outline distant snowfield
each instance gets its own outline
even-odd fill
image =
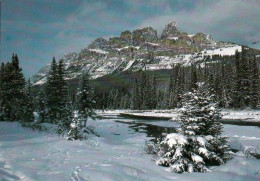
[[[18,123],[0,122],[0,180],[31,180],[44,181],[48,180],[53,181],[80,180],[99,181],[150,180],[159,181],[170,180],[208,180],[212,181],[227,180],[250,180],[254,181],[260,179],[260,160],[248,158],[240,152],[236,153],[233,159],[226,164],[218,167],[212,168],[214,172],[206,173],[178,174],[168,172],[168,168],[156,166],[153,156],[145,153],[143,149],[145,144],[145,140],[149,140],[153,137],[147,137],[145,129],[146,125],[142,125],[143,131],[138,132],[129,125],[118,121],[123,121],[128,123],[135,122],[144,122],[148,124],[161,126],[166,125],[174,127],[179,127],[176,123],[163,120],[159,121],[138,120],[130,119],[122,119],[116,116],[120,111],[108,111],[102,114],[110,119],[104,119],[88,122],[89,126],[94,127],[95,132],[101,137],[90,135],[87,141],[68,141],[54,133],[49,133],[33,131],[27,128],[22,128]],[[244,126],[224,125],[224,134],[230,136],[230,142],[233,147],[248,146],[253,146],[260,149],[260,128],[253,126]]]

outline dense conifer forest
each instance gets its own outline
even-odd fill
[[[140,71],[141,76],[135,79],[134,84],[131,90],[121,89],[116,88],[108,91],[100,89],[95,91],[97,99],[96,109],[132,109],[136,110],[155,109],[169,109],[181,107],[181,95],[186,92],[196,88],[196,82],[205,82],[212,94],[215,94],[215,101],[219,102],[219,107],[224,108],[244,109],[246,108],[257,109],[259,105],[259,65],[255,56],[251,55],[244,47],[242,53],[237,52],[235,56],[217,56],[209,57],[203,62],[197,62],[190,65],[192,66],[184,66],[177,64],[173,66],[170,75],[168,86],[160,87],[157,84],[157,77],[145,71]]]
[[[159,109],[170,109],[182,107],[182,95],[187,92],[197,88],[197,82],[205,82],[207,89],[214,95],[214,101],[218,102],[219,107],[223,108],[246,109],[259,109],[259,90],[260,86],[259,79],[259,66],[257,62],[256,57],[247,52],[245,47],[241,53],[237,52],[235,56],[225,57],[215,56],[204,61],[194,63],[189,66],[183,66],[180,64],[173,65],[170,75],[168,86],[162,87],[158,87],[157,82],[157,77],[146,72],[140,69],[141,78],[136,77],[131,89],[117,88],[108,90],[95,88],[91,82],[90,77],[87,73],[82,76],[80,87],[73,92],[69,90],[68,82],[64,78],[66,74],[64,70],[64,65],[63,60],[56,61],[54,57],[52,62],[46,85],[36,92],[32,93],[32,84],[24,78],[17,54],[13,55],[10,62],[2,63],[0,73],[0,115],[2,120],[11,121],[17,120],[28,122],[33,121],[33,112],[38,112],[40,122],[48,122],[58,124],[61,130],[70,129],[70,124],[74,110],[79,110],[81,118],[86,118],[93,115],[91,110],[96,109],[131,109],[136,110]]]

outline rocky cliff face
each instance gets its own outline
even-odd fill
[[[113,37],[108,40],[101,38],[96,39],[85,48],[78,53],[70,53],[62,57],[66,65],[67,75],[67,79],[71,79],[79,77],[83,72],[87,71],[95,78],[109,74],[128,70],[133,71],[141,69],[155,70],[160,69],[170,69],[173,64],[177,63],[188,64],[192,62],[204,59],[204,57],[215,55],[234,55],[236,50],[241,51],[242,47],[236,44],[220,42],[215,40],[210,36],[202,33],[198,33],[193,35],[180,31],[175,22],[166,25],[161,35],[158,35],[156,30],[151,27],[147,27],[135,30],[133,32],[125,31],[121,33],[120,37]],[[44,84],[51,64],[46,64],[37,74],[32,77],[35,84]]]

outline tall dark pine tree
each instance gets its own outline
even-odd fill
[[[58,115],[58,133],[62,134],[70,129],[70,127],[72,120],[72,107],[68,100],[68,85],[66,81],[65,80],[66,74],[64,66],[63,59],[59,60],[57,70],[57,75],[58,81],[57,79],[58,85],[57,83],[58,99],[57,105]]]
[[[251,74],[251,80],[250,97],[250,103],[252,108],[255,109],[259,106],[260,97],[259,93],[260,89],[260,83],[259,74],[258,65],[256,61],[256,57],[254,57],[250,64],[251,64],[251,72],[250,70]]]
[[[34,107],[33,98],[31,90],[32,85],[30,79],[29,79],[26,86],[25,98],[25,102],[21,104],[23,105],[23,110],[24,111],[23,115],[24,115],[23,119],[29,122],[35,121],[34,120]]]
[[[133,90],[132,103],[132,107],[135,111],[136,110],[140,109],[140,104],[139,100],[140,102],[139,91],[139,85],[137,79],[135,79],[134,89]]]
[[[79,100],[78,104],[79,108],[79,120],[84,124],[81,126],[86,127],[87,120],[90,116],[90,118],[94,118],[95,117],[95,113],[93,109],[94,107],[95,102],[93,99],[94,95],[93,94],[93,89],[90,82],[90,77],[88,73],[84,73],[81,79],[81,88],[79,94]]]
[[[146,109],[146,99],[145,101],[146,91],[145,93],[146,89],[147,79],[145,72],[142,72],[141,76],[141,80],[140,93],[140,100],[141,104],[140,108],[142,109]]]
[[[153,82],[152,93],[151,97],[152,95],[152,103],[150,104],[152,104],[151,108],[154,109],[157,107],[157,81],[155,75],[153,77]]]
[[[144,108],[147,109],[152,109],[153,100],[153,96],[152,94],[153,92],[151,84],[148,75],[146,78],[146,83],[144,95],[144,101],[145,99],[144,104]]]
[[[232,103],[231,103],[233,107],[237,108],[241,108],[242,106],[241,93],[240,88],[241,90],[241,78],[242,76],[241,71],[242,67],[241,69],[240,58],[240,54],[237,50],[236,52],[235,57],[235,73],[234,80],[235,78],[234,84],[232,90]]]
[[[57,87],[58,84],[59,86],[59,80],[57,64],[55,58],[55,56],[52,61],[51,66],[49,73],[47,77],[47,81],[45,89],[46,98],[46,102],[49,120],[52,123],[58,123],[59,113],[59,101],[60,96],[59,95],[60,91]]]
[[[191,76],[190,85],[190,89],[196,89],[197,87],[197,83],[198,79],[197,78],[197,74],[196,65],[194,64],[195,65],[191,65]]]
[[[48,118],[47,113],[46,100],[45,96],[44,91],[40,91],[39,95],[38,96],[37,109],[39,116],[39,120],[37,121],[41,122],[45,122],[47,119]]]
[[[58,68],[57,73],[58,71],[58,84],[57,86],[59,98],[59,115],[62,120],[63,113],[67,103],[68,99],[68,86],[66,80],[65,82],[65,77],[66,75],[63,60],[61,59],[58,63]]]
[[[1,98],[0,96],[1,102],[0,101],[1,105],[1,114],[2,120],[7,121],[13,121],[12,117],[11,119],[12,105],[12,98],[13,100],[11,89],[13,77],[11,73],[12,73],[13,69],[12,65],[9,61],[5,64],[6,65],[2,64],[1,69],[1,90]],[[14,54],[13,57],[11,58],[14,58]]]
[[[14,121],[16,120],[25,121],[30,121],[24,119],[26,110],[24,110],[24,108],[23,104],[26,102],[25,97],[25,79],[23,75],[22,70],[19,65],[19,60],[17,55],[13,55],[11,64],[9,65],[11,66],[9,70],[11,70],[10,75],[10,86],[11,86],[9,90],[11,94],[11,95],[7,96],[9,97],[12,104],[11,107],[12,107],[11,112],[10,118]]]
[[[22,70],[19,65],[19,61],[18,56],[13,54],[11,62],[7,62],[6,65],[2,64],[1,67],[0,74],[1,72],[0,85],[1,86],[0,91],[1,96],[0,99],[0,116],[2,120],[9,121],[33,121],[32,117],[28,119],[28,115],[31,114],[31,111],[27,109],[29,106],[28,98],[26,93],[25,80],[23,75]]]
[[[0,69],[0,121],[3,121],[4,119],[4,95],[5,95],[4,88],[4,84],[5,68],[5,64],[2,62]]]
[[[170,74],[170,78],[168,90],[168,97],[169,95],[168,104],[169,108],[172,107],[174,107],[175,99],[176,95],[175,97],[174,82],[173,76],[175,75],[173,73],[177,71],[174,71],[175,67],[174,66]]]
[[[243,107],[249,107],[250,105],[250,88],[251,84],[250,79],[250,72],[249,59],[247,51],[245,48],[243,48],[241,54],[241,85],[240,89],[242,102],[243,103]]]

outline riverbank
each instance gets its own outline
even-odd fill
[[[155,163],[156,157],[148,154],[144,151],[145,142],[153,140],[159,135],[168,131],[173,132],[177,129],[179,125],[172,122],[162,120],[158,121],[154,120],[139,120],[114,116],[121,111],[104,113],[104,117],[115,117],[111,119],[88,120],[88,127],[92,128],[96,134],[90,134],[87,140],[81,141],[68,141],[51,130],[48,132],[41,132],[22,127],[18,122],[0,122],[0,180],[36,180],[40,181],[51,180],[105,180],[111,180],[116,181],[129,180],[156,181],[185,180],[194,181],[203,180],[207,181],[230,180],[243,180],[254,181],[260,179],[259,170],[260,161],[256,159],[248,157],[241,151],[235,153],[233,159],[229,160],[226,164],[216,167],[211,167],[212,172],[206,173],[178,174],[169,172],[169,168],[157,166]],[[242,147],[249,147],[260,148],[260,136],[259,127],[251,126],[238,126],[225,124],[223,130],[223,135],[228,136],[231,147],[238,150]],[[52,127],[50,124],[43,123],[43,126]]]
[[[97,111],[97,114],[102,117],[105,116],[109,117],[110,116],[120,116],[126,118],[142,119],[153,120],[170,120],[175,121],[178,116],[178,112],[177,108],[172,110],[147,110],[143,111],[137,110],[113,110]],[[222,123],[225,124],[245,125],[245,126],[249,125],[250,126],[259,126],[260,128],[260,110],[223,110],[221,111],[222,117]]]

